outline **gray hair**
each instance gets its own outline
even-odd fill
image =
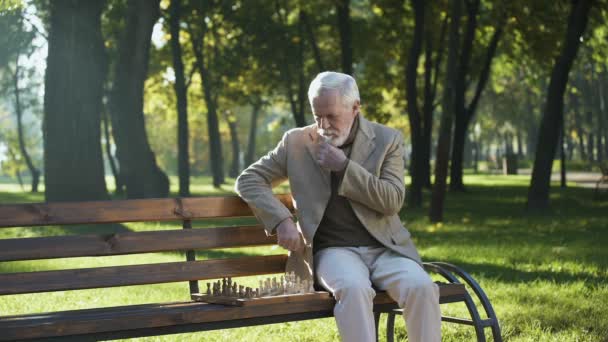
[[[348,107],[352,106],[356,101],[360,101],[360,97],[358,88],[355,79],[347,74],[327,71],[318,74],[313,80],[309,86],[308,95],[309,101],[312,107],[314,97],[318,97],[323,91],[330,90],[336,90],[339,92],[342,104]]]

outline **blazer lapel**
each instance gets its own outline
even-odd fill
[[[376,146],[375,143],[375,134],[371,126],[370,122],[365,119],[360,113],[359,115],[359,131],[355,137],[351,153],[350,159],[356,162],[362,166],[372,154],[374,151]]]

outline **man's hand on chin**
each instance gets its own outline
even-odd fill
[[[349,160],[346,156],[344,152],[340,149],[326,142],[320,142],[317,155],[317,161],[321,167],[331,171],[338,172],[343,171],[346,167]]]
[[[284,220],[278,225],[276,229],[278,240],[278,244],[282,247],[286,249],[294,252],[298,252],[302,250],[304,246],[301,236],[295,224],[291,218],[289,218]]]

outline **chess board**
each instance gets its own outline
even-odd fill
[[[231,277],[226,277],[212,283],[207,283],[207,290],[203,293],[196,293],[191,295],[192,300],[215,304],[231,305],[235,306],[258,305],[277,303],[291,303],[321,298],[330,298],[329,292],[319,292],[315,291],[312,283],[306,280],[302,281],[292,272],[280,277],[267,278],[263,280],[258,279],[260,287],[256,288],[246,287],[233,281]]]
[[[331,296],[328,292],[320,291],[318,292],[314,292],[298,294],[292,294],[274,295],[262,297],[246,298],[242,298],[227,296],[215,295],[217,296],[200,293],[191,294],[192,300],[214,304],[218,304],[234,306],[249,306],[264,305],[280,303],[293,303],[318,299],[329,299]]]

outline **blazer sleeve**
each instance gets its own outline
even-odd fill
[[[235,186],[235,190],[240,197],[248,204],[257,218],[264,225],[267,235],[272,235],[277,225],[282,221],[292,216],[291,212],[273,195],[272,188],[281,183],[287,179],[287,148],[288,132],[283,135],[281,140],[273,150],[243,171],[236,181]]]
[[[404,144],[401,134],[397,131],[389,145],[382,163],[379,177],[373,174],[357,163],[351,160],[349,161],[341,184],[338,190],[339,195],[346,197],[382,214],[387,215],[393,215],[399,212],[403,204],[405,195],[404,174]]]

